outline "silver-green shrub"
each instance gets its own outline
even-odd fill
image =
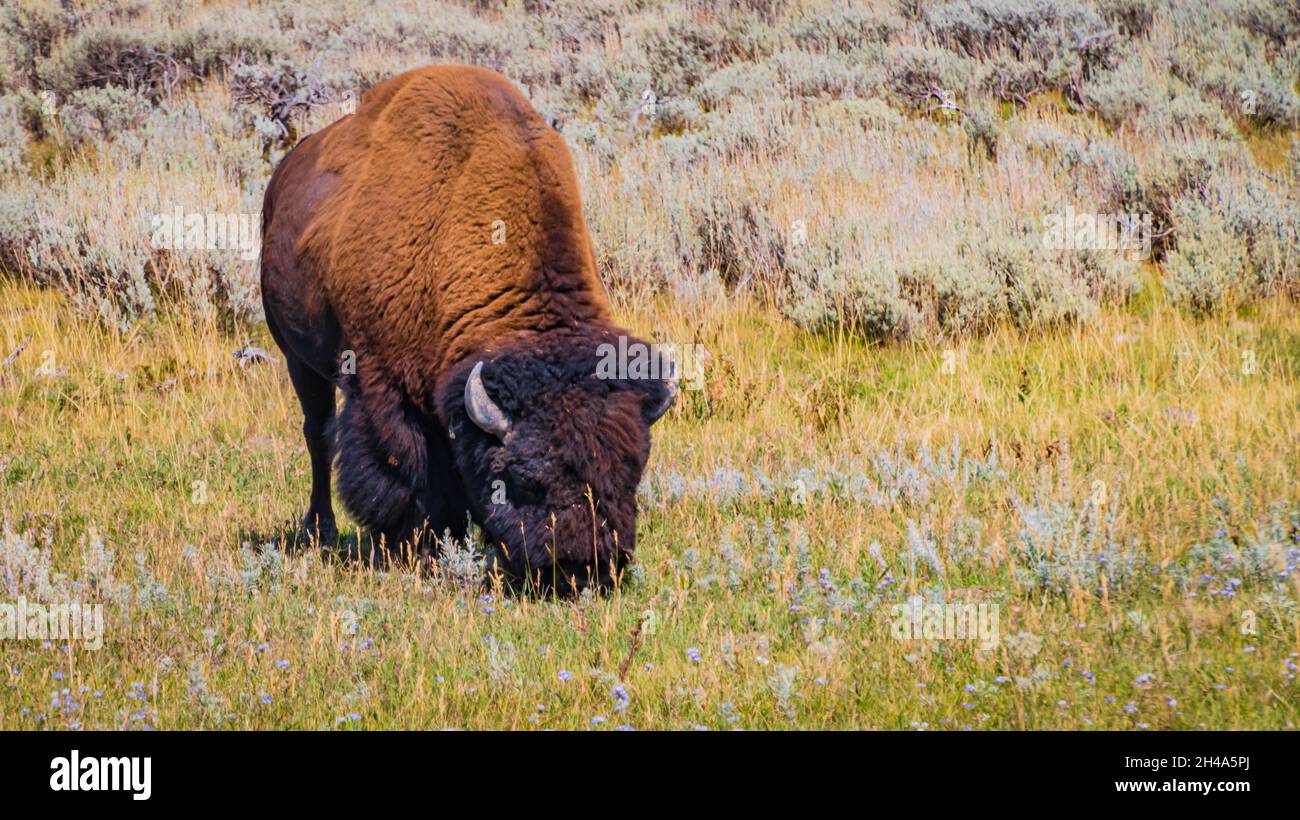
[[[60,111],[60,120],[65,138],[73,144],[85,144],[97,139],[111,140],[120,134],[133,130],[141,125],[149,113],[150,103],[141,93],[135,90],[111,85],[80,89],[74,92]]]
[[[22,122],[22,101],[16,94],[0,95],[0,178],[8,174],[15,174],[23,169],[26,152],[30,139],[27,131]]]
[[[930,338],[979,332],[1006,321],[1030,328],[1088,320],[1105,301],[1124,302],[1139,290],[1139,261],[1105,248],[1055,249],[1040,242],[1044,218],[1066,210],[1151,217],[1153,254],[1173,303],[1194,310],[1296,290],[1296,181],[1300,163],[1295,78],[1300,72],[1299,12],[1286,0],[1223,0],[1219,2],[1111,0],[751,0],[710,6],[676,0],[529,0],[523,3],[422,0],[192,4],[170,0],[28,0],[0,9],[0,268],[68,292],[75,304],[118,325],[138,321],[166,303],[249,322],[259,317],[255,261],[228,254],[190,254],[151,246],[148,221],[168,209],[255,215],[270,169],[300,137],[346,114],[369,87],[401,70],[430,63],[473,63],[502,71],[546,114],[573,150],[600,271],[617,300],[643,299],[668,290],[689,306],[756,293],[801,325],[895,338]]]

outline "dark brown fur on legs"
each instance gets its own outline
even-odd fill
[[[399,397],[391,404],[371,405],[355,392],[349,391],[335,429],[339,494],[346,508],[373,539],[393,548],[424,527],[427,512],[423,504],[425,477],[425,441],[418,419],[408,419]]]
[[[375,407],[352,384],[347,382],[344,407],[333,430],[336,445],[339,494],[347,508],[375,542],[418,552],[432,546],[445,532],[462,539],[466,533],[468,506],[442,431],[430,419],[395,396],[388,396]]]

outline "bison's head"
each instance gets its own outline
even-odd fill
[[[499,554],[501,568],[513,576],[562,593],[608,584],[634,553],[636,532],[636,491],[649,455],[651,425],[667,411],[678,389],[672,362],[649,345],[608,331],[594,332],[551,332],[464,360],[446,388],[442,405],[453,451],[476,518]],[[610,351],[652,351],[654,364],[630,369],[610,366]]]

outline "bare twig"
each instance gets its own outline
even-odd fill
[[[629,651],[619,668],[619,680],[626,680],[632,663],[637,652],[643,643],[645,635],[645,628],[647,620],[646,616],[642,615],[630,632],[630,644]]]
[[[3,361],[0,361],[0,368],[9,368],[32,340],[32,336],[28,335]]]

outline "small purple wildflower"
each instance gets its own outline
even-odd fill
[[[615,701],[614,712],[621,712],[625,710],[629,701],[629,696],[625,688],[622,684],[616,684],[611,691],[611,695]]]

